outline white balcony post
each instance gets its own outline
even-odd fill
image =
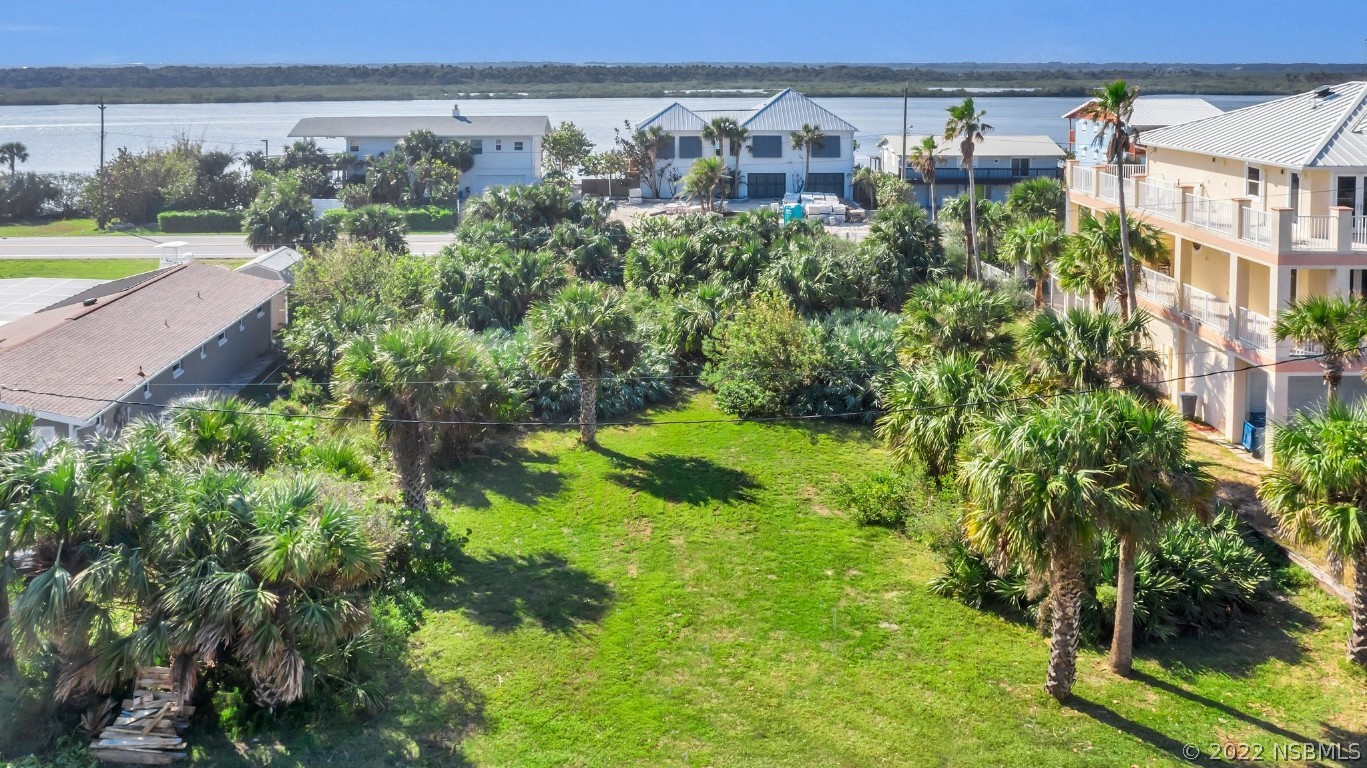
[[[1334,252],[1348,251],[1352,249],[1353,233],[1353,221],[1354,211],[1351,207],[1335,206],[1330,209],[1332,221],[1329,234],[1330,238],[1329,249]]]
[[[1102,169],[1105,167],[1098,165],[1091,168],[1092,172],[1090,178],[1092,187],[1088,190],[1088,194],[1095,199],[1100,199],[1101,195],[1100,191],[1102,180]]]
[[[1177,187],[1178,192],[1177,196],[1178,200],[1177,210],[1175,211],[1174,220],[1180,223],[1185,223],[1188,219],[1188,203],[1187,199],[1188,195],[1192,193],[1194,186],[1189,184],[1185,185],[1179,184]]]
[[[1247,390],[1247,379],[1250,374],[1247,367],[1240,369],[1240,359],[1232,352],[1227,354],[1226,367],[1235,372],[1227,376],[1225,436],[1230,443],[1238,444],[1242,439],[1243,424],[1248,415]]]
[[[1283,253],[1293,250],[1293,245],[1295,217],[1295,213],[1293,209],[1285,207],[1276,207],[1271,210],[1272,216],[1270,231],[1271,241],[1271,250],[1276,253]]]
[[[1245,228],[1245,219],[1249,214],[1248,207],[1251,202],[1250,198],[1242,197],[1244,198],[1233,198],[1234,212],[1232,237],[1236,239],[1242,239]]]
[[[1229,283],[1227,289],[1227,298],[1230,309],[1229,326],[1226,330],[1228,338],[1237,338],[1239,327],[1239,308],[1247,303],[1245,298],[1241,297],[1239,275],[1239,257],[1234,253],[1230,253],[1228,258],[1229,268]]]

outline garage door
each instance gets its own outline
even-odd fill
[[[805,191],[815,193],[829,193],[844,196],[845,192],[845,173],[812,173]]]
[[[782,198],[786,191],[786,174],[780,173],[749,173],[747,177],[747,197],[751,199]]]

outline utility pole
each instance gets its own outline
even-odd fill
[[[105,163],[105,106],[102,96],[98,107],[100,114],[100,157],[99,169],[97,173],[97,185],[100,203],[96,216],[98,228],[103,229],[106,223],[105,216],[105,205],[104,190],[105,178],[103,174],[103,170]]]
[[[102,172],[105,162],[105,113],[106,107],[102,97],[98,106],[100,113],[100,158],[99,167]]]
[[[908,87],[904,85],[903,94],[903,110],[902,129],[901,154],[899,166],[899,178],[904,181],[906,180],[907,153],[908,111]]]
[[[263,157],[268,160],[269,158],[269,139],[263,139],[262,141],[265,147],[264,155]]]

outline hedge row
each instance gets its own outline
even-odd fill
[[[452,230],[455,225],[455,219],[453,211],[435,206],[428,206],[415,208],[395,208],[404,217],[409,231],[433,231]],[[351,215],[352,211],[344,208],[336,208],[324,211],[324,216],[336,218],[339,225],[343,224],[347,218]]]
[[[158,214],[158,221],[161,231],[165,233],[202,233],[241,232],[243,215],[240,211],[201,210],[197,211],[169,211]]]

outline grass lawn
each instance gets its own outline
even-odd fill
[[[157,259],[0,259],[0,279],[35,277],[112,280],[156,269],[158,264]],[[202,263],[219,266],[231,269],[245,263],[247,259],[202,259]]]
[[[885,467],[886,456],[867,428],[828,424],[710,424],[605,429],[598,452],[575,448],[573,431],[545,431],[505,442],[446,478],[439,492],[451,503],[442,513],[452,529],[471,534],[455,580],[431,597],[427,622],[412,639],[407,677],[386,694],[389,709],[369,721],[338,721],[325,715],[236,744],[192,731],[196,762],[217,765],[763,766],[976,765],[1179,765],[1183,744],[1196,744],[1208,762],[1213,745],[1252,743],[1270,760],[1276,743],[1361,740],[1367,728],[1363,678],[1342,658],[1348,623],[1343,606],[1309,588],[1222,633],[1139,649],[1133,681],[1109,675],[1097,648],[1082,651],[1074,703],[1060,707],[1042,690],[1048,646],[1034,628],[931,595],[925,585],[937,566],[927,549],[891,531],[858,527],[827,504],[834,483]],[[719,417],[706,394],[650,415],[659,422]]]
[[[42,219],[0,223],[0,238],[9,237],[60,237],[122,234],[131,232],[140,234],[155,233],[160,230],[155,226],[120,230],[108,229],[99,229],[95,219],[91,218],[56,219]]]

